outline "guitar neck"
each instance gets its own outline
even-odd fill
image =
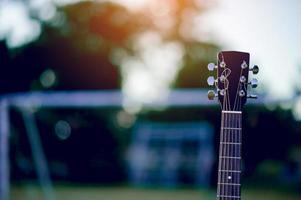
[[[221,127],[220,136],[219,156],[218,177],[217,200],[241,200],[241,187],[240,183],[241,171],[241,142],[242,124],[241,120],[242,112],[238,111],[222,111]]]

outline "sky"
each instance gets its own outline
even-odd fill
[[[301,85],[300,77],[301,73],[301,9],[301,1],[297,0],[243,0],[239,1],[235,0],[218,0],[217,5],[204,15],[204,20],[206,31],[210,38],[223,45],[225,50],[236,50],[250,52],[251,56],[251,63],[259,65],[260,71],[258,78],[260,82],[264,84],[267,88],[266,92],[276,98],[284,99],[294,95],[294,89],[295,85]]]
[[[200,28],[200,35],[206,35],[207,40],[212,40],[222,45],[224,50],[233,50],[250,52],[251,56],[251,64],[257,64],[260,68],[260,72],[258,76],[259,82],[265,86],[266,91],[271,97],[279,99],[291,98],[294,94],[295,85],[301,88],[301,81],[298,79],[301,74],[301,0],[296,0],[215,0],[218,2],[203,15],[199,24]],[[27,9],[22,5],[22,1],[12,1],[4,0],[0,2],[0,39],[5,37],[10,47],[16,47],[29,42],[37,38],[41,31],[37,21],[30,20]],[[40,11],[40,16],[42,20],[49,20],[54,13],[52,4],[60,4],[73,2],[76,0],[30,0],[31,4]],[[114,0],[124,4],[133,9],[139,9],[151,0]],[[208,0],[196,0],[200,2]]]

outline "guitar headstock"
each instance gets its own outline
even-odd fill
[[[253,74],[257,74],[260,69],[256,65],[252,68],[249,67],[249,63],[250,57],[249,53],[232,51],[223,51],[218,54],[218,61],[217,66],[213,63],[208,64],[209,71],[213,71],[217,68],[217,79],[211,76],[207,79],[208,85],[215,86],[217,90],[217,94],[212,90],[208,91],[208,98],[211,100],[217,96],[223,110],[228,111],[241,111],[243,106],[246,102],[247,98],[257,98],[257,95],[248,95],[248,87],[256,88],[258,83],[257,79],[252,79],[249,83],[249,71],[253,71]]]

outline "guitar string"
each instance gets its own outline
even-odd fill
[[[242,115],[240,115],[238,121],[238,125],[240,129],[238,135],[239,140],[238,140],[241,145],[239,145],[238,152],[240,156],[241,158],[242,156],[241,152],[242,148],[242,128],[241,130],[242,126],[242,120],[241,122],[242,118]],[[240,160],[239,165],[239,171],[241,171],[241,164],[242,160]],[[241,175],[242,175],[240,172],[239,177],[239,183],[241,179]],[[241,188],[239,188],[239,197],[241,194]]]
[[[223,146],[220,144],[219,164],[219,166],[220,164],[219,169],[222,169],[223,164],[221,158],[222,153],[223,155]],[[219,191],[219,195],[220,195],[224,192],[223,191],[222,185],[218,184]],[[220,140],[223,140],[224,135],[223,132],[225,130],[221,129],[221,133]],[[219,171],[219,178],[218,182],[221,182],[221,179],[222,173],[223,172]],[[225,121],[224,117],[223,112],[222,115],[222,128],[224,125],[224,119]]]
[[[227,148],[228,146],[228,151],[227,156],[230,157],[225,159],[227,159],[228,166],[227,167],[227,171],[233,170],[232,169],[232,167],[234,159],[230,158],[231,157],[231,148],[230,150],[231,145],[226,144]],[[231,197],[232,195],[232,191],[235,186],[231,185],[227,185],[224,187],[227,187],[227,196],[229,193]],[[227,141],[225,142],[231,142],[231,135],[233,131],[233,129],[228,129],[227,137]],[[228,124],[229,127],[233,127],[232,124],[232,113],[230,113],[226,115],[229,115],[229,119]],[[229,89],[227,94],[227,96],[229,104],[230,104],[230,100]],[[226,175],[226,180],[229,180],[227,178],[227,176]],[[231,111],[231,106],[230,109]],[[229,181],[227,181],[225,181],[227,182]]]
[[[222,167],[223,165],[222,170],[225,170],[226,164],[224,159],[222,159],[222,156],[226,155],[225,154],[226,148],[225,150],[225,145],[221,144],[221,145],[223,149],[222,154],[220,155],[221,157]],[[220,186],[222,188],[222,192],[221,194],[222,196],[225,195],[226,191],[224,190],[226,189],[224,185],[222,184],[220,184]],[[227,115],[224,113],[223,112],[224,118],[224,127],[228,126],[227,125]],[[222,140],[224,143],[226,134],[227,129],[223,129],[223,138]],[[223,181],[223,172],[221,172],[221,178],[220,183]]]
[[[229,86],[228,76],[230,75],[231,71],[231,70],[227,68],[221,73],[225,76],[224,85],[224,101],[226,105],[224,107],[226,111],[231,110],[231,106],[230,103],[228,86]],[[222,163],[223,169],[227,170],[229,167],[229,160],[226,158],[221,157],[221,161]],[[229,192],[229,186],[224,184],[220,184],[220,186],[222,189],[222,195],[228,194]],[[229,130],[228,129],[224,129],[223,132],[223,142],[227,142],[228,140]],[[221,156],[225,156],[227,156],[229,150],[225,144],[222,144],[223,151]],[[225,113],[223,113],[224,117],[224,126],[229,127],[229,119],[227,114]],[[224,183],[224,172],[221,172],[221,175],[220,182]],[[227,73],[227,70],[229,70],[229,73]],[[223,58],[223,53],[222,56]],[[224,63],[224,58],[223,61]]]
[[[234,143],[235,141],[233,138],[235,135],[236,130],[233,129],[231,135],[231,145],[230,143],[231,149],[231,156],[236,157],[234,150],[236,144]],[[235,118],[236,114],[232,114],[232,125],[233,123],[232,127],[236,128],[235,123]],[[233,159],[232,161],[232,165],[231,170],[235,170],[236,163],[236,159]],[[230,173],[230,176],[228,177],[232,177],[228,180],[230,180],[232,184],[235,177]],[[233,189],[232,187],[232,191],[231,196],[235,196],[235,190],[236,186],[232,186],[235,188]]]
[[[219,164],[218,168],[219,170],[222,169],[223,164],[221,158],[221,156],[223,152],[223,147],[220,143],[219,148],[219,159],[218,164],[219,162],[218,166]],[[217,199],[220,199],[220,197],[219,197],[221,194],[223,190],[221,189],[224,189],[220,187],[222,187],[219,183],[217,186],[218,189],[217,194],[218,195]],[[218,171],[218,183],[221,182],[221,171]],[[223,139],[223,129],[221,129],[220,132],[220,141],[224,140]],[[224,116],[222,112],[221,127],[224,127]],[[225,103],[225,98],[223,98],[222,107],[221,105],[222,109],[225,108],[226,102]]]
[[[220,157],[219,158],[218,161],[218,182],[220,181],[220,172],[221,174],[220,170],[221,168]],[[218,196],[220,195],[220,185],[217,184],[217,198],[218,200]],[[220,156],[221,152],[221,145],[219,145],[219,156]],[[221,117],[222,122],[221,120],[221,128],[223,124],[223,114]],[[222,129],[220,129],[220,141],[221,139],[222,133]]]
[[[243,73],[242,67],[240,73],[240,74],[237,87],[236,95],[234,103],[235,106],[236,104],[237,98],[239,95],[240,88],[238,87],[242,84],[240,84],[240,79],[242,76],[242,71]],[[239,100],[241,99],[240,97]]]
[[[227,171],[230,169],[231,165],[231,159],[228,158],[230,153],[229,145],[226,144],[229,142],[229,137],[231,133],[232,130],[230,129],[226,129],[225,134],[225,141],[223,142],[227,142],[223,145],[225,146],[225,151],[224,156],[225,156],[223,160],[225,164],[225,170]],[[227,78],[225,82],[226,86],[226,93],[225,97],[228,104],[227,110],[231,110],[230,100],[229,95],[229,90],[228,85],[229,87],[229,82]],[[226,119],[226,127],[231,127],[231,114],[227,113],[225,113]],[[225,191],[224,195],[228,195],[230,193],[231,195],[231,186],[227,185],[228,184],[223,184],[224,189]],[[223,183],[227,183],[224,176],[222,181]]]
[[[229,111],[231,110],[231,107],[229,93],[229,83],[228,76],[230,75],[231,71],[229,68],[225,68],[224,72],[225,76],[224,86],[225,92],[225,94],[224,98],[226,99],[227,105],[226,110]],[[227,157],[229,153],[229,150],[228,145],[224,145],[225,150],[224,155],[227,156],[223,159],[222,159],[225,164],[225,168],[223,169],[229,170],[230,161]],[[225,133],[224,131],[225,136],[224,137],[225,142],[228,142],[229,133],[231,132],[231,129],[226,129]],[[230,117],[227,112],[226,114],[225,112],[226,120],[226,127],[229,127],[230,121]],[[224,189],[224,195],[227,194],[229,194],[229,186],[225,184],[223,184],[223,185]],[[223,183],[226,182],[223,180],[224,178],[223,176],[222,180]],[[228,73],[227,74],[227,69],[230,72]]]
[[[234,148],[233,153],[235,157],[241,157],[240,152],[241,146],[241,142],[236,139],[240,137],[240,135],[241,131],[239,130],[238,129],[234,135],[234,143],[238,143],[236,144],[238,145],[234,144]],[[238,81],[238,82],[236,94],[234,104],[234,110],[239,110],[240,107],[241,109],[241,98],[239,94],[239,93],[242,88],[242,84],[244,84],[244,86],[245,88],[245,85],[246,84],[240,82],[240,78]],[[240,159],[238,160],[234,160],[234,169],[237,170],[237,168],[240,172],[240,164],[241,160]],[[235,188],[233,196],[240,196],[240,186],[232,186]],[[234,122],[234,126],[236,127],[240,127],[239,124],[238,120],[240,116],[239,117],[235,116]],[[240,174],[235,174],[235,177],[234,182],[236,183],[240,183]],[[242,75],[243,69],[241,68],[239,79],[240,77],[241,79]],[[246,88],[243,89],[247,90],[246,89]],[[237,101],[238,98],[238,103]]]
[[[225,75],[224,86],[225,94],[224,98],[225,98],[227,103],[227,107],[226,110],[232,110],[230,108],[229,93],[228,87],[229,85],[228,79],[228,75],[226,72],[227,67],[223,72],[224,77]],[[226,157],[228,154],[228,149],[226,143],[224,143],[223,145],[222,143],[224,150],[222,162],[224,162],[225,167],[222,169],[227,170],[228,170],[229,165],[228,160]],[[222,195],[224,196],[228,194],[229,194],[229,186],[225,184],[222,184],[223,190],[224,191]],[[227,140],[229,129],[224,129],[224,137],[223,142],[227,142]],[[229,127],[229,121],[228,114],[226,113],[224,113],[226,119],[225,124],[226,127]],[[225,183],[224,176],[224,174],[226,171],[222,173],[222,178],[221,182],[224,183]],[[228,109],[228,104],[229,104],[229,108]]]
[[[221,170],[220,172],[221,167],[221,163],[220,158],[219,156],[218,162],[218,170],[219,168],[218,173],[218,182],[220,181],[220,178],[221,174],[220,176]],[[217,185],[217,196],[218,194],[217,199],[218,199],[219,194],[220,196],[221,190],[220,185],[218,184]],[[219,155],[221,154],[221,145],[219,145]],[[220,131],[220,139],[221,141],[222,133],[222,128]],[[223,123],[224,122],[222,122],[221,123],[221,127]],[[222,121],[223,121],[223,115],[222,116]]]
[[[234,156],[240,157],[239,156],[239,154],[238,156],[236,149],[237,151],[237,147],[239,147],[239,145],[235,145],[234,147],[234,151],[232,152],[234,152]],[[234,136],[233,142],[236,143],[237,143],[236,139],[237,135],[237,133],[239,130],[234,131],[236,132]],[[235,165],[234,170],[237,170],[239,166],[237,166],[239,161],[235,160]],[[236,174],[235,173],[235,177],[234,179],[235,183],[239,183],[239,181],[237,179],[238,175]],[[235,125],[233,126],[237,127],[237,123],[236,119],[237,121],[237,117],[236,115],[234,123]],[[236,189],[237,188],[235,188],[233,196],[237,196],[237,192],[238,193]]]
[[[223,153],[221,158],[221,162],[223,162],[223,168],[221,169],[226,170],[227,170],[227,164],[225,159],[222,159],[224,158],[222,157],[227,155],[227,150],[226,145],[222,144],[223,148]],[[225,119],[224,126],[224,127],[228,127],[228,117],[226,113],[223,113]],[[224,129],[223,132],[223,142],[226,142],[227,133],[228,129]],[[223,184],[221,184],[221,186],[223,189],[222,195],[223,197],[226,193],[227,195],[227,189],[225,185]],[[223,182],[223,176],[224,172],[222,172],[221,174],[221,178],[222,177],[220,182]]]
[[[219,161],[219,169],[222,169],[224,164],[223,163],[221,157],[224,151],[224,149],[222,145],[223,144],[218,145],[220,146]],[[223,189],[222,185],[218,184],[218,186],[219,190],[218,195],[221,195],[223,193]],[[221,141],[223,141],[224,135],[224,129],[221,129],[220,138]],[[221,123],[223,128],[225,125],[225,120],[224,122],[225,118],[223,112],[222,115],[222,121]],[[218,183],[220,183],[222,178],[222,174],[221,173],[223,172],[219,171],[218,175],[219,173]],[[225,107],[226,103],[224,98],[223,101],[223,107]]]
[[[235,135],[236,129],[232,129],[230,137],[230,142],[229,146],[231,150],[230,156],[232,157],[236,157],[236,156],[234,152],[234,148],[236,144],[234,144],[235,140],[233,138]],[[236,128],[235,123],[235,118],[237,114],[233,113],[231,115],[231,127],[232,127]],[[237,159],[235,158],[231,160],[231,165],[230,170],[235,170]],[[234,172],[230,172],[230,175],[228,175],[229,182],[232,183],[233,183],[233,180],[235,184],[235,180],[233,179],[236,177],[231,174]],[[235,191],[236,187],[234,184],[231,189],[231,196],[235,196]]]
[[[239,144],[237,148],[236,155],[239,157],[241,157],[241,131],[242,133],[241,129],[239,129],[237,132],[237,142],[240,143],[240,146]],[[239,114],[237,119],[236,121],[237,125],[236,125],[238,128],[241,128],[241,114]],[[237,163],[238,166],[235,168],[240,171],[241,169],[241,160],[239,159]],[[240,186],[237,186],[236,196],[239,196],[240,198]],[[242,101],[241,103],[241,99],[240,97],[238,103],[239,105],[237,106],[241,107]],[[241,174],[238,174],[238,178],[237,183],[240,183],[240,178]]]
[[[220,156],[221,156],[220,162],[222,163],[222,169],[225,169],[226,168],[225,164],[226,165],[225,161],[222,158],[222,157],[225,153],[226,152],[225,145],[222,144],[222,152]],[[228,110],[228,99],[226,98],[227,94],[227,90],[224,94],[224,102],[225,104],[224,109],[227,110]],[[224,116],[223,127],[226,127],[227,125],[227,114],[226,116],[223,112],[222,115]],[[225,194],[225,185],[219,184],[220,188],[221,186],[222,194]],[[226,140],[225,139],[225,135],[226,137],[225,133],[227,129],[223,129],[222,134],[223,134],[222,141]],[[223,178],[223,174],[221,171],[221,177],[219,182],[221,183]],[[224,87],[225,89],[225,84]]]
[[[236,186],[233,186],[231,196],[236,196]],[[233,144],[232,148],[232,156],[234,157],[238,156],[235,154],[235,150],[234,152],[233,149],[235,149],[235,144]],[[234,158],[232,162],[234,162],[233,165],[233,166],[232,170],[236,170],[236,158],[234,161]],[[236,128],[235,123],[236,116],[234,114],[233,118],[234,118],[232,123],[234,128]],[[232,136],[232,141],[230,142],[235,142],[235,140],[233,140],[233,137],[235,137],[236,131],[237,130],[235,130]],[[232,177],[232,181],[233,183],[234,176]],[[234,183],[236,183],[235,181],[234,179]]]
[[[233,192],[232,196],[238,196],[238,189],[239,191],[238,187],[240,186],[233,186]],[[238,145],[235,145],[234,150],[233,156],[238,157],[239,157],[239,156],[236,150],[237,146]],[[238,165],[238,161],[237,160],[233,161],[235,162],[234,170],[236,171],[237,170],[239,166],[236,165]],[[238,104],[238,108],[239,107],[241,100],[241,98],[238,98],[238,102],[235,103],[235,106],[236,108]],[[237,119],[237,115],[234,120],[234,126],[232,127],[237,127],[236,121]],[[235,138],[233,142],[236,143],[237,131],[235,131],[235,133],[234,138]],[[235,179],[235,183],[240,183],[236,181],[237,177],[238,177],[236,173],[235,176],[236,174]],[[237,88],[239,89],[240,85],[239,84]],[[236,98],[238,94],[236,92]]]
[[[239,125],[240,130],[238,135],[239,139],[239,143],[243,144],[242,143],[242,128],[241,130],[242,126],[242,120],[241,122],[242,116],[240,116],[238,125]],[[239,153],[240,157],[242,157],[241,153],[242,145],[240,145],[238,151],[239,149]],[[241,159],[239,164],[239,170],[241,170]],[[242,106],[242,102],[240,100],[240,107]],[[241,192],[240,188],[239,187],[239,196]],[[241,176],[241,174],[238,175]]]
[[[240,140],[242,131],[241,128],[241,124],[240,120],[241,120],[242,115],[241,113],[238,117],[237,122],[239,128],[240,128],[238,132],[238,143],[240,143],[240,145],[238,145],[237,154],[241,157],[242,157],[241,154],[241,152],[242,144]],[[239,160],[239,163],[238,170],[241,171],[241,160]],[[239,173],[238,176],[238,181],[240,184],[240,179],[241,173]],[[239,195],[240,197],[240,189],[241,191],[240,187],[242,186],[239,186],[238,196]]]
[[[221,144],[219,146],[219,154],[218,169],[220,170],[222,168],[222,164],[221,159],[220,157],[223,151]],[[217,184],[218,191],[217,192],[217,199],[220,199],[220,197],[219,197],[221,193],[222,189],[220,184]],[[225,126],[224,125],[224,117],[222,112],[221,127]],[[220,182],[221,178],[221,171],[218,171],[218,183]],[[220,132],[220,140],[222,140],[223,136],[223,129],[221,129]],[[223,99],[223,101],[221,105],[222,110],[225,106],[225,99]],[[218,64],[220,64],[220,60],[218,55]],[[218,92],[220,92],[219,90]]]
[[[227,159],[227,172],[231,170],[232,162],[230,149],[230,145],[227,145],[230,140],[231,135],[232,131],[232,129],[228,129],[227,138],[226,136],[226,140],[227,144],[226,142],[227,151],[226,156],[227,156],[226,161]],[[226,195],[232,196],[232,185],[228,185],[224,186],[227,187],[227,191]],[[227,113],[228,116],[229,114],[228,125],[226,126],[231,127],[232,127],[231,123],[232,119],[231,113]],[[225,182],[227,183],[228,181],[226,178]]]
[[[234,188],[233,196],[239,196],[239,187],[241,186],[233,186]],[[239,149],[239,145],[235,145],[234,148],[234,156],[236,157],[240,157],[239,152],[237,150],[237,146]],[[237,111],[240,107],[241,103],[241,97],[239,97],[238,100],[238,102],[235,102],[235,105]],[[234,169],[237,170],[238,170],[240,166],[239,165],[239,160],[235,160],[235,164]],[[239,92],[241,88],[241,84],[239,80],[238,84],[236,96],[236,100],[238,96],[238,90]],[[237,143],[237,134],[239,134],[239,130],[237,130],[234,136],[234,143]],[[236,177],[239,177],[239,175],[235,174],[235,183],[240,183],[239,179]],[[237,117],[236,115],[234,122],[234,127],[237,127]],[[241,73],[242,75],[242,71],[241,69]]]
[[[241,146],[240,142],[235,139],[235,140],[238,144],[235,148],[235,154],[240,157],[241,157],[240,152],[240,150],[239,150]],[[239,122],[238,121],[241,116],[239,115],[241,115],[240,113],[237,117],[236,122],[236,127],[240,127],[239,124]],[[237,173],[236,180],[237,178],[236,183],[238,183],[240,184],[240,172],[238,175]],[[238,161],[236,169],[238,169],[239,172],[240,170],[240,160],[238,160]],[[237,138],[238,137],[239,139],[239,135],[241,131],[240,129],[238,130],[237,131],[237,135],[236,133],[235,138]],[[240,196],[239,192],[240,190],[240,185],[237,192],[237,196]]]
[[[227,150],[227,155],[226,153],[227,159],[226,157],[227,163],[227,169],[225,170],[229,171],[231,170],[232,164],[231,154],[230,149],[230,145],[227,145],[229,141],[230,143],[230,138],[232,133],[232,129],[228,129],[226,140],[227,144],[226,143]],[[231,123],[232,121],[232,115],[231,113],[227,113],[228,117],[228,123],[227,127],[232,127]],[[230,197],[232,192],[232,187],[233,186],[229,185],[224,186],[227,187],[227,196],[229,193]],[[229,99],[229,95],[228,93],[228,97]],[[227,181],[226,182],[227,184]]]
[[[220,155],[219,156],[219,162],[221,163],[221,167],[220,170],[223,170],[224,168],[224,163],[222,159],[222,155],[224,154],[224,146],[222,144],[221,142],[220,147],[222,150]],[[222,171],[218,172],[220,173],[220,178],[218,184],[220,188],[220,192],[219,194],[220,196],[224,194],[224,189],[223,185],[219,184],[222,182]],[[224,139],[225,133],[224,135],[225,129],[221,129],[222,137],[221,136],[221,141],[224,141]],[[223,117],[223,126],[224,128],[226,124],[225,124],[226,122],[225,121],[226,119],[224,113],[222,113]]]
[[[238,152],[240,156],[241,157],[242,157],[241,153],[242,143],[242,128],[241,130],[242,126],[242,120],[241,122],[242,117],[242,114],[241,114],[238,120],[238,124],[240,129],[239,130],[238,136],[239,138],[239,142],[241,145],[239,147]],[[239,170],[241,171],[241,159],[239,165]],[[239,197],[241,192],[241,190],[239,187]],[[240,107],[242,107],[242,103],[240,100]],[[239,176],[240,178],[241,174],[240,172]]]

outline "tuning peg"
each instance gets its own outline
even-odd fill
[[[256,88],[258,85],[258,80],[254,78],[248,83],[250,84],[252,88]]]
[[[244,90],[240,90],[239,92],[239,96],[242,97],[244,97],[246,94]]]
[[[217,95],[213,90],[209,90],[207,94],[208,96],[209,101],[210,100],[214,100],[215,97],[217,97]]]
[[[242,65],[241,63],[241,68],[244,69],[248,67],[248,63],[247,65],[246,61],[243,61]]]
[[[241,83],[245,83],[246,81],[246,77],[245,76],[241,76],[240,79],[240,80]]]
[[[253,99],[257,99],[259,97],[257,95],[251,94],[252,95],[248,95],[247,98]]]
[[[254,65],[253,68],[252,68],[249,70],[253,72],[253,74],[258,74],[259,70],[259,67],[256,65]]]
[[[209,63],[207,66],[209,71],[215,71],[213,70],[217,68],[217,66],[213,63]]]
[[[209,86],[213,86],[214,85],[216,80],[215,79],[213,76],[209,76],[207,80],[207,82]]]

